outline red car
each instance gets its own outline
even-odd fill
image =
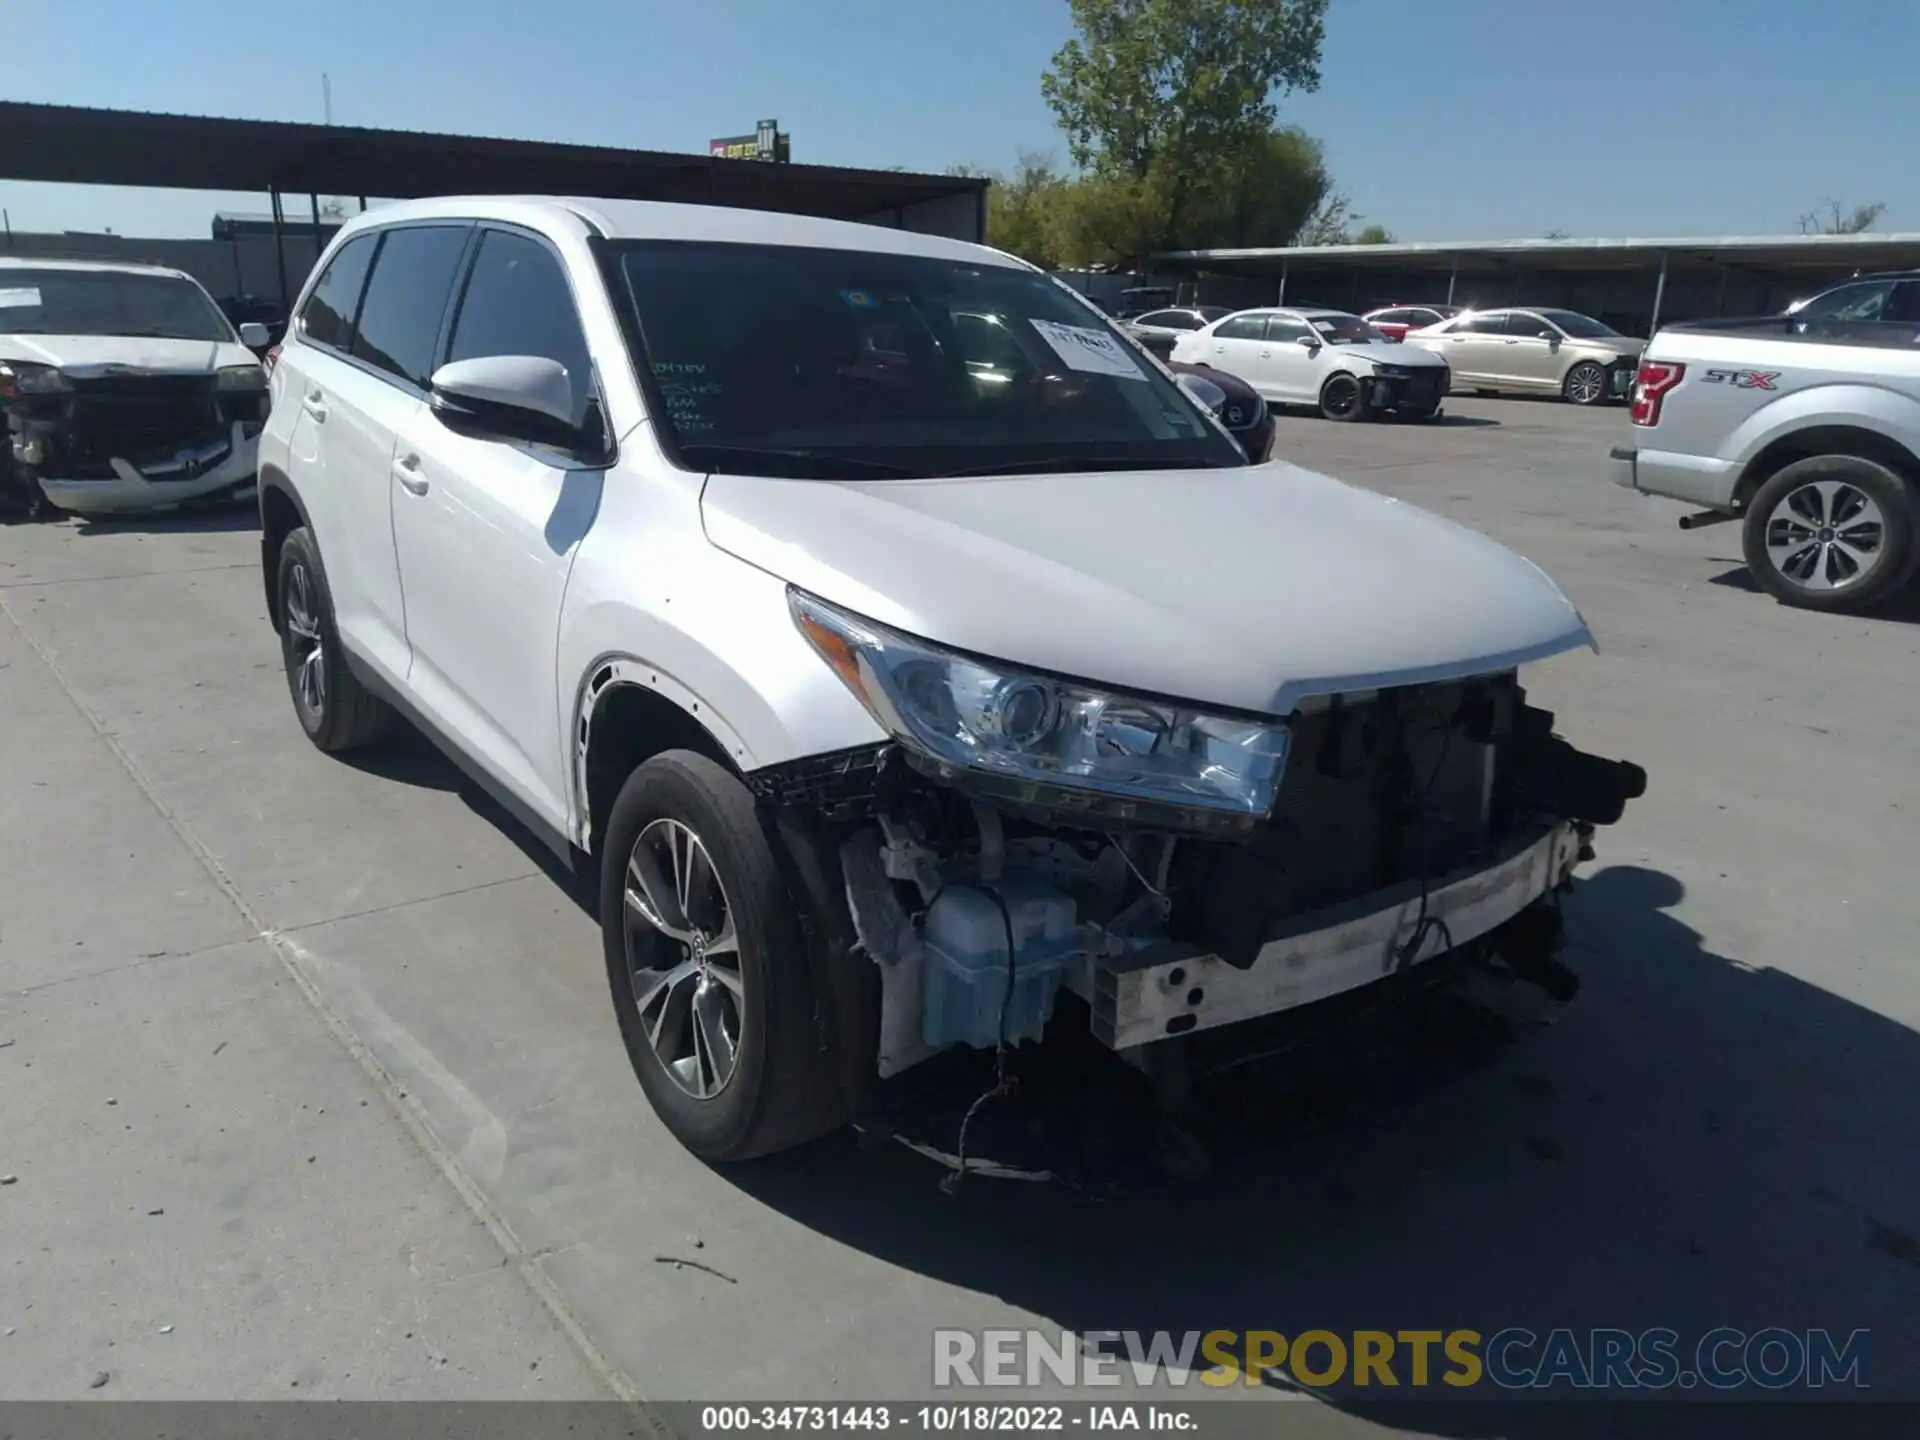
[[[1408,303],[1377,308],[1363,317],[1368,323],[1394,341],[1402,341],[1409,331],[1426,327],[1463,313],[1463,307],[1442,304]]]

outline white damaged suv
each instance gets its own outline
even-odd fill
[[[266,374],[248,346],[265,346],[268,332],[257,324],[234,328],[200,284],[182,271],[121,263],[0,258],[0,407],[4,408],[10,445],[0,467],[13,486],[66,511],[94,514],[162,509],[197,500],[240,497],[254,485],[257,445],[266,412]]]
[[[421,727],[561,855],[597,874],[612,1003],[641,1086],[679,1140],[712,1160],[764,1155],[846,1124],[890,1077],[956,1045],[1018,1057],[1049,1030],[1072,1025],[1131,1060],[1450,956],[1520,952],[1602,825],[1645,787],[1638,769],[1573,750],[1517,683],[1524,662],[1592,644],[1582,617],[1540,569],[1482,536],[1408,506],[1281,463],[1251,464],[1203,405],[1072,291],[1006,254],[929,235],[750,211],[572,199],[441,199],[385,207],[343,226],[305,288],[278,361],[260,465],[264,576],[298,720],[329,752],[377,741],[402,716]]]

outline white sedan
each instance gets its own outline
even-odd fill
[[[1325,309],[1275,308],[1239,311],[1175,341],[1172,360],[1210,366],[1242,378],[1271,403],[1317,406],[1329,420],[1356,421],[1383,410],[1422,420],[1437,418],[1451,380],[1444,358],[1419,348],[1392,342],[1357,315]]]

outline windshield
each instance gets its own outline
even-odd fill
[[[1132,344],[1056,282],[1026,269],[881,253],[717,242],[635,241],[612,246],[615,291],[631,308],[642,367],[686,465],[797,478],[1236,465],[1246,463],[1235,444]]]
[[[1601,322],[1577,313],[1563,310],[1542,310],[1537,313],[1556,326],[1568,336],[1577,339],[1600,339],[1619,336],[1619,332]]]
[[[233,342],[233,330],[205,292],[191,280],[172,276],[101,270],[10,268],[0,272],[0,333],[133,336],[217,342]]]
[[[1305,315],[1306,321],[1325,342],[1332,345],[1365,343],[1387,340],[1385,334],[1355,315],[1337,313]]]

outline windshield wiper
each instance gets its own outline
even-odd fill
[[[780,462],[775,475],[798,475],[802,478],[850,478],[861,475],[890,479],[919,478],[923,472],[892,464],[820,450],[738,446],[700,443],[683,444],[679,447],[683,457],[697,464],[725,467],[731,465],[765,466],[768,461]],[[762,467],[747,473],[766,473]]]
[[[1042,473],[1079,473],[1099,471],[1218,468],[1213,461],[1186,457],[1179,460],[1148,459],[1136,456],[1096,456],[1063,456],[1003,462],[942,472],[936,478],[959,478]]]

